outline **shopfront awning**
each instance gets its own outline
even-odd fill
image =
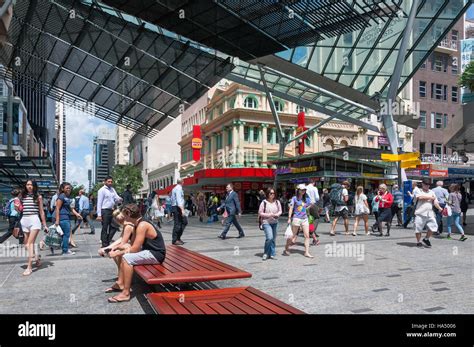
[[[48,191],[56,191],[58,187],[58,183],[52,163],[49,158],[41,157],[24,157],[18,160],[16,157],[0,157],[0,185],[5,186],[10,186],[11,188],[23,186],[27,180],[35,180],[38,184],[39,190],[43,192]]]
[[[162,189],[159,189],[155,190],[156,194],[161,197],[164,196],[168,196],[169,194],[173,189],[176,185],[177,184],[174,184]]]

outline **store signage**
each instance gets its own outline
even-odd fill
[[[193,138],[192,141],[192,148],[195,149],[201,149],[202,147],[202,140],[199,138]]]
[[[460,164],[464,163],[463,156],[459,156],[456,151],[451,155],[427,154],[422,154],[421,159],[422,163],[443,163]]]
[[[378,139],[378,143],[379,147],[381,145],[390,145],[388,138],[385,136],[379,136]]]
[[[448,168],[448,173],[454,175],[461,175],[474,176],[474,168]]]
[[[200,125],[194,125],[193,128],[193,136],[191,144],[193,152],[193,160],[196,161],[200,161],[201,152],[202,146],[201,132],[201,128]]]
[[[302,133],[307,129],[305,126],[305,113],[303,112],[299,112],[297,116],[298,117],[297,119],[298,127],[296,131],[297,135]],[[298,153],[299,155],[303,155],[305,151],[305,139],[308,137],[305,135],[300,138],[298,144]]]
[[[372,177],[377,178],[384,177],[384,175],[383,174],[373,173],[363,173],[362,176],[368,177]]]
[[[275,174],[279,175],[286,174],[295,174],[300,173],[313,172],[317,171],[317,166],[307,166],[309,167],[291,168],[279,168],[275,170]]]
[[[448,177],[448,170],[437,170],[431,169],[429,172],[429,176],[432,177]]]

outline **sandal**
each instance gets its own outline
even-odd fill
[[[111,303],[118,303],[130,301],[131,298],[125,299],[121,300],[117,299],[117,296],[113,296],[115,297],[108,298],[108,302]]]
[[[38,256],[35,261],[37,267],[40,267],[41,265],[41,255],[38,255]]]
[[[115,284],[108,288],[104,291],[105,293],[120,292],[124,289],[120,289],[122,288],[116,286],[117,284],[116,282]]]

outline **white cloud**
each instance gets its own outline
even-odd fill
[[[87,188],[89,187],[88,170],[92,168],[92,155],[88,154],[83,157],[82,160],[72,161],[66,161],[66,180],[71,183],[74,184],[82,185]]]
[[[92,137],[97,135],[100,130],[105,128],[112,129],[116,127],[115,125],[104,121],[89,115],[79,110],[70,107],[66,107],[66,144],[68,148],[79,148],[86,146],[92,149]]]

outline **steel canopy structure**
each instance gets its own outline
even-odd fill
[[[45,0],[19,1],[15,4],[8,42],[0,51],[2,63],[8,72],[5,77],[18,84],[26,84],[57,100],[61,100],[76,106],[81,105],[84,110],[100,118],[116,123],[145,135],[154,135],[183,111],[185,106],[191,104],[229,72],[233,67],[231,62],[193,46],[188,42],[178,41],[162,32],[154,31],[146,23],[130,21],[119,13],[95,2],[64,0],[51,1]]]
[[[144,134],[152,135],[164,127],[179,114],[180,105],[187,106],[223,77],[269,93],[274,95],[336,118],[378,131],[377,127],[365,121],[369,115],[378,114],[391,83],[396,84],[399,93],[419,67],[470,5],[464,0],[367,0],[353,1],[341,0],[289,1],[267,0],[179,0],[173,1],[157,0],[75,0],[16,0],[9,43],[0,50],[0,56],[13,80],[31,85],[58,99],[74,103],[93,104],[92,113],[101,118],[117,123]],[[417,126],[419,120],[393,115],[394,119],[413,127]],[[391,80],[395,68],[402,63],[400,80]],[[408,27],[409,12],[417,3],[413,24]],[[19,56],[22,64],[14,64]],[[396,59],[402,53],[405,59]]]

